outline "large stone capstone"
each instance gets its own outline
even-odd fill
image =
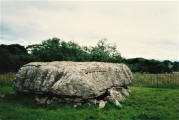
[[[62,96],[68,98],[74,98],[74,102],[76,99],[83,100],[101,98],[105,98],[110,101],[114,101],[110,99],[121,100],[129,96],[129,93],[126,85],[132,81],[132,74],[130,70],[126,65],[117,63],[92,62],[82,62],[60,61],[55,61],[53,62],[33,62],[25,65],[21,67],[15,77],[13,86],[15,91],[20,92],[27,92],[41,94],[50,94],[58,96]]]

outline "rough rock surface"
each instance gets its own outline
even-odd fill
[[[108,102],[106,101],[100,100],[99,103],[99,108],[104,108],[106,103]]]
[[[126,65],[117,63],[92,62],[85,62],[57,61],[52,62],[33,62],[22,66],[16,75],[14,79],[14,84],[13,86],[16,92],[30,92],[40,94],[47,94],[58,96],[64,99],[69,99],[74,102],[80,102],[84,100],[101,99],[106,99],[109,101],[116,101],[122,100],[129,96],[128,90],[126,86],[128,84],[132,81],[132,74],[130,70]]]

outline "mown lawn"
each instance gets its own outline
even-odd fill
[[[37,105],[34,100],[34,95],[14,94],[10,94],[14,90],[9,86],[0,86],[0,95],[4,94],[5,96],[0,98],[0,120],[10,120],[14,119],[25,120],[59,120],[57,119],[66,120],[90,120],[94,119],[101,120],[119,120],[117,119],[126,120],[154,120],[179,120],[179,89],[173,89],[155,88],[133,87],[129,87],[132,91],[132,95],[127,100],[120,102],[123,107],[119,108],[111,104],[107,104],[104,109],[99,109],[97,105],[87,106],[89,105],[83,105],[75,109],[72,104],[66,104],[55,103],[48,105]]]

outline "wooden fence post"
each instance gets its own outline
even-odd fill
[[[156,79],[157,77],[156,81],[157,79],[157,89],[158,87],[158,74],[156,74]]]
[[[172,85],[174,89],[175,87],[175,83],[174,74],[172,74],[173,78],[172,76],[173,81],[173,85]]]
[[[179,87],[179,74],[177,74],[177,87]]]

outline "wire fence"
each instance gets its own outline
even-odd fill
[[[146,87],[155,87],[159,88],[157,87],[164,88],[179,88],[179,72],[174,72],[174,73],[158,74],[144,74],[136,73],[132,76],[134,76],[134,79],[131,85],[133,86]]]

